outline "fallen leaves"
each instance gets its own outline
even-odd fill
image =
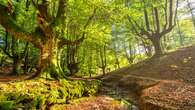
[[[195,86],[192,86],[183,82],[171,81],[161,81],[160,83],[152,87],[148,88],[144,90],[143,91],[140,99],[141,99],[140,103],[143,108],[143,110],[145,110],[144,107],[151,106],[162,108],[174,108],[182,110],[193,110],[194,107],[195,109]]]

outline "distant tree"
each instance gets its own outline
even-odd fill
[[[138,8],[138,9],[143,11],[143,20],[142,18],[138,18],[134,19],[136,17],[129,15],[128,16],[128,20],[132,27],[131,30],[138,36],[142,38],[146,38],[150,40],[152,43],[154,47],[155,51],[155,56],[159,56],[163,53],[162,51],[161,44],[160,42],[162,37],[164,36],[172,30],[176,24],[175,25],[175,20],[177,15],[178,1],[178,0],[175,3],[174,0],[169,0],[157,1],[155,2],[142,0],[140,5],[137,5],[139,6],[141,5],[143,7],[138,7]],[[132,6],[127,3],[126,6],[131,8],[132,7],[136,8],[137,6]],[[144,24],[140,19],[145,21],[145,26]],[[175,6],[175,10],[174,8]],[[137,14],[139,14],[138,12]],[[163,4],[165,5],[162,5]]]
[[[194,10],[195,11],[193,7],[192,6],[194,3],[195,5],[195,2],[191,2],[188,0],[187,1],[187,5],[189,9],[190,13],[192,17],[192,21],[195,29],[195,17],[194,12],[195,14]]]
[[[107,54],[106,49],[107,47],[105,45],[103,46],[98,49],[97,50],[98,53],[97,53],[99,56],[98,61],[99,59],[98,64],[97,66],[102,69],[102,72],[104,76],[106,74],[107,62]]]

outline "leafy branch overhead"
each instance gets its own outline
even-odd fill
[[[32,5],[35,9],[37,12],[36,18],[37,26],[34,32],[25,32],[21,27],[17,25],[16,18],[17,17],[16,13],[14,9],[14,5],[12,2],[8,2],[7,5],[0,5],[0,13],[2,13],[0,16],[0,23],[6,30],[8,32],[12,35],[17,39],[19,39],[32,43],[36,48],[40,49],[41,53],[40,58],[38,69],[36,76],[43,72],[43,71],[47,71],[49,70],[45,69],[49,67],[45,67],[46,63],[53,63],[52,61],[55,51],[57,51],[56,49],[62,48],[66,45],[78,45],[82,43],[85,38],[85,36],[86,32],[84,31],[83,32],[80,37],[75,40],[70,40],[65,38],[64,36],[64,32],[67,28],[62,28],[60,31],[55,29],[59,27],[57,26],[65,27],[67,23],[66,20],[68,15],[68,11],[67,9],[68,5],[68,1],[66,0],[59,0],[57,5],[55,3],[55,2],[51,5],[49,1],[45,0],[42,0],[42,2],[32,0]],[[96,13],[96,7],[92,12],[85,24],[83,25],[83,29],[85,30],[90,24],[94,17]],[[52,71],[57,71],[53,73],[59,74],[60,72],[61,71],[52,70]],[[53,8],[52,5],[55,5],[55,7],[58,6],[57,10],[54,10],[54,6]],[[57,12],[56,16],[52,13],[51,15],[51,12]],[[56,66],[58,65],[51,64],[51,65]]]

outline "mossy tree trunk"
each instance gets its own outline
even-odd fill
[[[21,72],[22,68],[21,66],[22,64],[22,60],[18,58],[20,57],[13,57],[13,67],[12,74],[15,75],[20,75],[22,71]]]
[[[32,77],[37,77],[42,75],[46,75],[46,77],[51,77],[57,79],[62,78],[64,77],[64,73],[61,70],[58,64],[58,58],[57,51],[58,53],[57,42],[55,40],[49,39],[43,46],[40,50],[41,50],[40,52],[39,65],[37,69],[37,73]]]
[[[33,0],[32,1],[32,3],[38,13],[36,18],[37,22],[37,26],[34,32],[26,32],[18,26],[13,16],[17,15],[16,14],[13,9],[12,3],[8,2],[7,6],[1,5],[0,6],[0,24],[4,27],[6,31],[12,35],[15,39],[19,39],[31,43],[37,48],[40,50],[40,55],[39,62],[37,66],[37,72],[29,79],[33,78],[38,77],[45,73],[49,73],[50,76],[57,79],[63,77],[65,77],[64,76],[59,66],[58,61],[57,62],[58,58],[57,52],[66,45],[72,45],[70,46],[78,45],[83,42],[85,34],[85,32],[83,32],[81,37],[75,40],[69,40],[64,38],[64,29],[65,23],[67,16],[67,10],[68,0],[58,0],[57,11],[55,8],[55,10],[57,14],[54,16],[49,13],[51,12],[55,12],[49,6],[48,0],[44,0],[40,3]],[[83,28],[85,30],[94,16],[96,9],[94,9],[94,11],[87,21]],[[56,30],[56,28],[59,28],[59,26],[61,30]]]
[[[34,78],[40,76],[41,76],[41,74],[46,72],[54,74],[59,72],[57,68],[56,63],[57,61],[55,52],[57,52],[57,45],[58,41],[56,32],[54,30],[55,25],[53,25],[58,23],[54,22],[52,25],[48,25],[50,20],[50,17],[47,10],[48,9],[48,5],[46,1],[43,2],[43,3],[38,6],[40,7],[36,7],[36,4],[34,4],[38,11],[37,19],[38,27],[37,27],[35,32],[30,33],[26,32],[18,26],[13,16],[14,14],[12,3],[9,3],[9,1],[7,6],[0,5],[0,24],[4,27],[6,31],[12,35],[15,39],[19,39],[32,43],[36,48],[40,49],[40,56],[39,63],[37,67],[37,72],[30,78]],[[61,3],[59,7],[60,9],[60,12],[57,13],[60,14],[56,18],[57,21],[61,21],[58,19],[62,17],[60,16],[64,16],[62,11],[65,10],[60,8],[63,8],[64,8],[66,0],[59,0],[60,4]],[[72,43],[65,39],[62,39],[64,40],[60,40],[63,42],[61,46],[71,43]],[[16,59],[15,61],[16,67],[15,65],[15,70],[17,70],[18,64]]]

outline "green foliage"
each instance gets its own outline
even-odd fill
[[[8,0],[0,0],[0,5],[7,6]]]
[[[0,110],[12,110],[14,107],[14,102],[12,101],[0,101]]]
[[[83,96],[89,96],[93,95],[97,92],[100,85],[100,81],[68,81],[64,79],[59,82],[57,81],[52,81],[36,80],[20,82],[11,83],[5,84],[6,83],[1,83],[0,88],[0,108],[4,107],[4,108],[0,110],[10,110],[14,108],[21,108],[25,110],[44,109],[48,106],[50,105],[57,104],[65,104],[70,101],[74,99],[79,98]]]

